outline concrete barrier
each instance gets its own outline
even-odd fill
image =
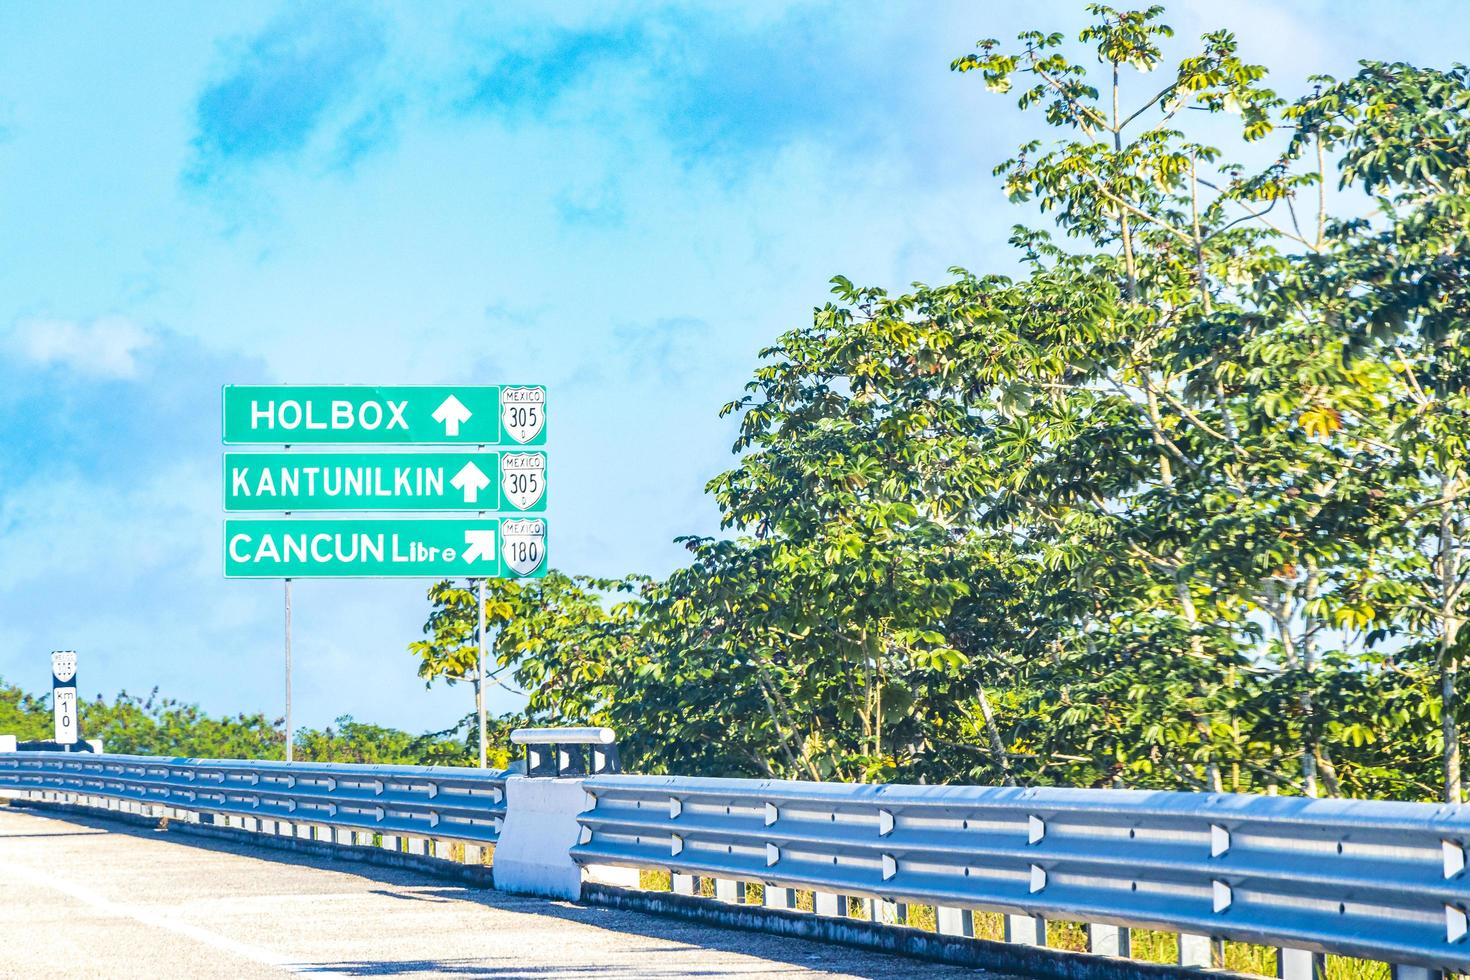
[[[627,887],[637,887],[640,879],[637,869],[598,865],[584,867],[573,860],[569,850],[577,843],[581,829],[576,817],[593,803],[580,778],[543,778],[510,775],[506,781],[506,817],[495,852],[493,866],[495,888],[508,892],[577,901],[581,899],[583,882],[589,880]]]
[[[582,869],[570,856],[570,849],[577,843],[580,827],[576,818],[590,804],[581,778],[532,778],[512,775],[506,779],[506,817],[495,853],[493,868],[495,887],[499,890],[575,901],[581,898]]]

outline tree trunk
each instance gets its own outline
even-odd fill
[[[1180,572],[1173,576],[1176,594],[1180,604],[1182,613],[1191,629],[1190,645],[1192,655],[1199,660],[1206,656],[1202,640],[1198,633],[1200,623],[1197,609],[1189,592],[1188,585]],[[1216,761],[1212,760],[1206,764],[1205,774],[1206,784],[1211,792],[1223,792],[1223,782],[1219,765]],[[1210,725],[1203,719],[1196,723],[1203,743],[1207,746],[1213,742],[1213,736]],[[1201,691],[1202,696],[1208,692]]]
[[[1458,671],[1458,660],[1448,656],[1441,666],[1441,697],[1442,731],[1444,742],[1443,764],[1444,768],[1444,789],[1446,802],[1462,803],[1461,776],[1461,757],[1456,712],[1458,707],[1456,690]]]
[[[1312,669],[1310,649],[1306,648],[1299,654],[1292,629],[1291,599],[1285,585],[1279,579],[1267,579],[1268,600],[1267,611],[1271,617],[1282,646],[1283,658],[1289,668],[1305,667],[1308,672]],[[1317,760],[1314,740],[1311,730],[1314,706],[1310,691],[1303,691],[1298,700],[1303,725],[1302,740],[1299,750],[1301,763],[1302,785],[1304,795],[1315,798],[1318,794],[1317,771]]]
[[[1314,719],[1315,705],[1310,687],[1301,696],[1304,724],[1309,729],[1305,736],[1303,754],[1303,784],[1306,795],[1316,797],[1318,790],[1319,765],[1330,796],[1341,795],[1334,788],[1337,784],[1335,771],[1325,750],[1317,741]],[[1301,646],[1302,666],[1307,675],[1309,684],[1316,667],[1316,655],[1310,621],[1304,621]],[[1317,571],[1314,560],[1309,558],[1307,564],[1308,569],[1303,596],[1303,617],[1307,619],[1305,611],[1315,597],[1317,585]]]
[[[1462,802],[1462,767],[1457,714],[1458,708],[1457,682],[1459,665],[1456,643],[1462,620],[1457,611],[1459,566],[1459,541],[1454,518],[1455,503],[1450,499],[1458,490],[1458,480],[1442,480],[1442,496],[1447,501],[1441,505],[1439,526],[1440,548],[1439,560],[1441,629],[1440,638],[1440,704],[1443,742],[1444,801],[1457,804]]]
[[[985,688],[982,684],[978,689],[978,700],[991,748],[1001,768],[1004,785],[1011,786],[1016,785],[1011,766],[1011,762],[991,707]]]
[[[1322,779],[1322,784],[1329,797],[1339,798],[1343,795],[1341,785],[1337,776],[1337,772],[1327,745],[1319,744],[1315,746],[1317,767],[1320,771]]]
[[[472,682],[475,704],[475,715],[476,719],[480,718],[482,714],[482,705],[484,694],[477,670]],[[475,729],[477,742],[480,737],[480,729],[476,723]],[[479,747],[477,743],[477,759],[479,755]]]

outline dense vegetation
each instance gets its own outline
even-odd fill
[[[1049,130],[994,169],[1013,201],[1036,207],[1045,221],[1013,230],[1020,273],[1006,276],[954,269],[949,280],[896,294],[836,278],[833,300],[766,350],[746,393],[725,408],[741,425],[733,468],[709,482],[729,535],[686,539],[688,563],[664,579],[600,580],[553,573],[542,582],[490,584],[497,680],[526,691],[534,720],[610,724],[623,734],[626,756],[645,770],[859,780],[1029,782],[1460,799],[1469,481],[1464,466],[1470,387],[1470,141],[1470,73],[1365,61],[1351,79],[1316,78],[1298,98],[1279,97],[1226,31],[1208,34],[1189,56],[1167,63],[1161,9],[1119,12],[1098,5],[1077,37],[1028,31],[1013,46],[986,40],[952,67],[1017,100]],[[468,678],[475,603],[469,585],[435,585],[420,675]]]
[[[195,706],[160,696],[157,689],[144,698],[121,693],[110,702],[100,698],[79,703],[80,725],[84,739],[101,739],[108,752],[175,757],[277,759],[284,758],[284,721],[260,714],[212,717]],[[296,732],[295,757],[307,761],[398,764],[473,765],[479,756],[472,715],[450,730],[419,735],[359,722],[346,715],[324,730],[300,729]],[[49,740],[54,732],[49,698],[32,695],[0,679],[0,733],[16,735],[21,741]],[[510,761],[506,722],[497,719],[490,754],[491,763],[502,767]]]

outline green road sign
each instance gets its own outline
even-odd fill
[[[546,390],[540,386],[361,386],[233,385],[223,387],[223,441],[228,444],[429,444],[542,445],[545,441]]]
[[[224,533],[224,571],[226,578],[481,577],[536,577],[546,574],[546,520],[539,518],[385,519],[281,518],[277,519],[226,519]]]
[[[546,454],[542,452],[403,452],[233,452],[224,454],[224,509],[229,512],[366,511],[544,511],[546,495]]]

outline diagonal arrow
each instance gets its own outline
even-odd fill
[[[470,504],[476,503],[479,491],[485,489],[491,482],[484,472],[472,460],[467,462],[450,481],[450,486],[462,491],[464,502]]]
[[[471,418],[472,412],[453,394],[449,394],[431,415],[432,419],[443,424],[445,429],[445,436],[454,437],[458,435],[460,425]]]
[[[466,546],[463,552],[463,558],[470,563],[478,560],[495,560],[496,553],[495,546],[495,530],[465,530],[465,542]]]

